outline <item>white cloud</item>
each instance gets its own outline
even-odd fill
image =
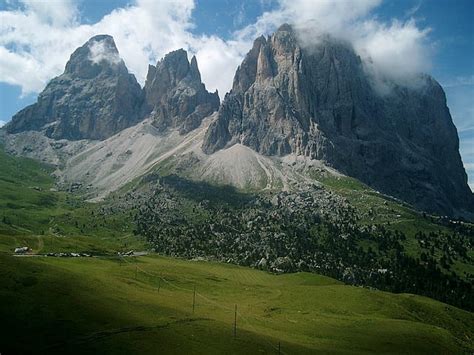
[[[9,51],[4,47],[0,46],[0,81],[10,84],[22,86],[22,92],[38,92],[43,88],[46,80],[50,79],[49,75],[45,76],[42,75],[42,69],[38,61],[31,55],[27,53],[16,53]]]
[[[243,39],[269,33],[282,23],[287,22],[292,24],[299,30],[299,34],[303,42],[309,45],[319,42],[321,35],[328,34],[349,41],[363,60],[368,73],[372,75],[379,86],[383,84],[387,79],[405,85],[413,83],[417,84],[416,74],[429,71],[431,64],[431,49],[427,40],[430,28],[420,29],[412,18],[402,22],[394,19],[391,23],[382,22],[372,15],[374,9],[381,4],[381,0],[337,1],[329,0],[279,0],[280,5],[277,10],[263,14],[256,23],[247,27],[239,32],[239,37]]]
[[[0,11],[0,60],[2,64],[0,72],[0,81],[21,86],[23,94],[41,91],[48,80],[62,72],[66,62],[73,50],[85,41],[92,33],[86,25],[78,27],[72,23],[66,26],[49,22],[48,18],[42,17],[29,8],[24,11],[17,10],[13,11]]]
[[[78,17],[78,10],[76,4],[73,0],[48,0],[44,1],[34,0],[19,0],[24,5],[26,14],[38,17],[44,22],[57,26],[66,26],[76,22]]]
[[[121,55],[130,71],[136,75],[138,81],[143,84],[149,63],[154,63],[168,52],[182,47],[197,57],[203,80],[209,90],[219,89],[221,97],[230,89],[235,70],[257,36],[270,33],[283,23],[288,21],[300,29],[310,29],[312,35],[305,40],[317,39],[317,34],[328,32],[335,36],[349,40],[364,60],[370,72],[376,77],[386,77],[404,80],[415,72],[429,68],[429,51],[425,41],[429,30],[419,29],[415,21],[385,23],[370,15],[382,0],[335,1],[331,0],[279,0],[276,10],[263,13],[255,23],[236,32],[232,39],[226,41],[216,36],[196,36],[190,32],[193,27],[192,12],[195,6],[195,0],[135,0],[131,5],[116,9],[93,25],[81,24],[76,4],[73,0],[61,1],[50,1],[22,0],[23,7],[17,9],[0,12],[0,81],[21,86],[24,94],[40,91],[49,79],[62,73],[66,62],[73,50],[84,43],[94,34],[109,34],[113,36]]]
[[[104,60],[109,62],[112,64],[117,64],[121,62],[121,58],[116,52],[111,50],[107,45],[106,41],[102,40],[103,41],[96,41],[92,42],[89,46],[90,53],[88,58],[94,63],[99,63]]]
[[[0,128],[4,126],[7,122],[2,120],[0,120]]]
[[[218,89],[221,100],[225,93],[229,91],[231,87],[233,77],[238,66],[242,60],[244,55],[249,49],[250,43],[245,44],[234,42],[226,42],[214,35],[209,37],[203,37],[196,39],[191,50],[196,55],[203,82],[206,84],[206,88],[210,91],[214,91]]]
[[[203,80],[209,90],[218,89],[221,95],[230,89],[234,72],[252,42],[233,41],[227,42],[215,36],[197,36],[190,33],[193,26],[191,15],[195,5],[194,0],[137,0],[130,6],[116,9],[92,25],[77,23],[77,8],[72,1],[58,3],[48,1],[41,5],[33,0],[24,0],[24,8],[0,12],[0,81],[21,86],[23,94],[40,92],[51,78],[61,74],[71,53],[95,34],[108,34],[113,36],[118,49],[128,68],[137,78],[140,83],[144,83],[149,63],[154,64],[170,51],[182,48],[197,56]],[[92,48],[93,53],[91,59],[100,60],[103,53],[101,46]],[[63,21],[54,21],[55,17],[62,17]]]
[[[417,78],[419,73],[428,72],[431,68],[431,50],[426,40],[431,29],[419,29],[413,19],[405,22],[394,21],[389,25],[373,20],[366,20],[352,33],[354,34],[353,43],[356,50],[363,59],[366,69],[374,78],[377,85],[384,85],[386,79],[404,85],[419,85]]]

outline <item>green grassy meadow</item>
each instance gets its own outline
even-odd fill
[[[119,258],[116,251],[144,250],[148,247],[143,240],[132,234],[131,215],[120,210],[107,213],[108,203],[90,204],[71,194],[55,191],[50,168],[28,159],[12,157],[0,150],[0,317],[2,324],[0,335],[0,354],[39,353],[166,354],[279,354],[350,353],[445,354],[474,352],[474,314],[424,297],[406,294],[393,294],[365,288],[349,286],[328,277],[307,273],[277,275],[235,265],[164,257],[154,254],[148,256]],[[67,252],[87,252],[99,257],[66,258],[37,256],[12,256],[14,247],[29,246],[32,253]],[[415,215],[407,210],[403,217],[411,218],[406,227],[416,222]],[[234,338],[234,306],[237,305],[237,332]],[[349,194],[350,188],[336,183],[333,187]],[[382,199],[376,196],[372,202],[385,206]],[[196,292],[194,312],[193,307],[194,288]],[[394,208],[403,208],[393,203]]]
[[[427,353],[431,354],[468,353],[472,350],[474,314],[422,297],[404,294],[397,295],[363,288],[348,286],[327,277],[306,273],[277,275],[233,265],[150,256],[134,258],[82,258],[14,257],[1,253],[0,258],[0,281],[3,286],[0,292],[0,316],[4,325],[0,338],[2,353],[94,353],[233,354],[276,354],[280,343],[281,353],[294,354],[327,353]],[[237,335],[233,336],[234,311],[237,304]],[[192,305],[194,286],[196,290],[194,314]]]

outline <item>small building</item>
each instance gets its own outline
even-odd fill
[[[17,254],[24,254],[28,252],[29,250],[29,248],[25,246],[26,247],[19,247],[15,248],[14,253]]]

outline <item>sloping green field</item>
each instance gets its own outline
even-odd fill
[[[118,250],[145,250],[145,242],[132,234],[131,213],[112,209],[106,204],[90,204],[71,194],[50,190],[54,185],[49,168],[27,159],[10,157],[0,149],[0,318],[2,325],[0,336],[0,354],[32,353],[181,354],[260,354],[369,353],[415,353],[432,354],[473,353],[474,314],[424,297],[403,294],[399,295],[346,285],[333,279],[309,273],[275,275],[261,271],[227,264],[167,258],[156,255],[121,258],[114,256]],[[28,246],[33,253],[64,252],[84,252],[105,257],[64,258],[35,256],[11,257],[14,247]],[[236,336],[234,338],[235,304],[237,308]]]
[[[467,353],[474,350],[473,344],[474,314],[422,297],[411,295],[398,295],[344,285],[330,278],[305,273],[274,275],[256,270],[224,264],[183,260],[153,256],[120,259],[82,258],[14,257],[1,254],[0,259],[0,305],[0,315],[3,325],[0,341],[2,353],[33,352],[114,353],[216,354],[229,353],[235,354],[278,353],[279,342],[283,354],[327,352],[332,353]],[[234,339],[233,330],[235,305],[237,305],[237,333]],[[193,292],[196,287],[195,309],[193,314]]]

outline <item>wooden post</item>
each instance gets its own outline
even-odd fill
[[[237,317],[237,305],[235,305],[234,320],[234,338],[236,338],[236,333]]]
[[[193,315],[195,311],[195,303],[196,291],[196,287],[194,284],[193,297],[193,309],[192,307],[193,311]]]
[[[279,341],[278,346],[278,354],[281,354],[281,344]]]
[[[159,293],[160,292],[161,282],[161,277],[159,277],[159,281],[158,288],[157,292]]]

